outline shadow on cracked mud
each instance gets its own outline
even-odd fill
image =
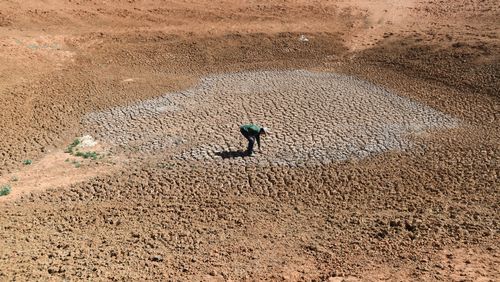
[[[242,157],[246,157],[248,156],[246,152],[241,150],[236,150],[238,151],[225,151],[215,152],[215,155],[219,156],[223,159],[234,158]]]

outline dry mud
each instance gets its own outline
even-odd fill
[[[373,84],[353,77],[329,73],[318,73],[298,70],[294,71],[275,71],[243,72],[205,77],[193,88],[135,104],[86,115],[81,123],[86,131],[105,142],[136,152],[157,154],[167,150],[183,160],[204,160],[237,158],[244,146],[237,126],[250,122],[259,123],[271,128],[274,133],[263,140],[263,153],[258,158],[245,158],[247,162],[252,161],[261,164],[277,164],[294,165],[314,162],[326,164],[332,161],[341,161],[353,158],[360,158],[390,150],[404,150],[412,146],[409,135],[457,126],[458,121],[429,107],[399,96]]]
[[[0,200],[0,281],[120,280],[131,281],[499,281],[500,203],[500,81],[499,6],[496,0],[416,1],[312,1],[152,0],[61,1],[13,0],[0,2],[0,185],[11,184],[13,192]],[[63,152],[75,137],[88,134],[97,138],[105,156],[101,164],[89,158],[78,168],[64,159],[82,160]],[[270,127],[274,133],[263,141],[263,152],[251,159],[238,156],[246,146],[237,126],[250,121]],[[26,158],[34,160],[30,167],[21,165]]]

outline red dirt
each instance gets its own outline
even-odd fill
[[[428,1],[276,1],[200,1],[71,0],[27,1],[9,0],[0,2],[0,181],[8,182],[16,175],[20,179],[10,183],[14,193],[0,200],[0,280],[48,280],[52,279],[103,280],[276,280],[299,281],[411,280],[492,281],[500,280],[498,250],[499,241],[500,107],[499,6],[495,0]],[[363,159],[318,166],[292,167],[233,166],[225,162],[172,161],[167,155],[145,156],[133,152],[116,156],[115,165],[92,163],[80,169],[68,166],[62,152],[70,140],[85,133],[80,123],[85,114],[140,101],[194,85],[200,77],[214,73],[265,69],[304,69],[348,74],[367,80],[462,120],[462,127],[418,136],[425,145],[406,152],[390,152]],[[22,167],[24,159],[34,159],[32,167]],[[310,40],[306,43],[299,40],[301,34]]]

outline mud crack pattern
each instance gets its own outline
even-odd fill
[[[413,144],[409,135],[421,133],[430,130],[457,127],[457,120],[431,108],[400,96],[373,84],[353,77],[331,73],[318,73],[300,70],[290,71],[270,71],[242,72],[209,76],[201,79],[199,83],[191,89],[166,95],[132,105],[89,114],[84,117],[83,124],[89,133],[104,141],[127,150],[151,153],[161,150],[168,153],[174,158],[188,160],[222,160],[236,162],[251,162],[265,164],[290,164],[295,165],[307,162],[326,163],[364,157],[390,150],[406,150]],[[263,140],[263,153],[257,158],[229,158],[245,148],[245,139],[239,134],[238,126],[246,123],[256,123],[272,128],[273,134]]]

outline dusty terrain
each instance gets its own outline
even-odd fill
[[[500,7],[492,0],[428,1],[341,1],[259,1],[9,0],[0,2],[0,186],[9,185],[13,193],[0,197],[0,280],[144,280],[223,281],[227,280],[344,281],[416,280],[475,281],[496,281],[500,279],[499,237],[500,169],[500,59],[499,55]],[[273,129],[255,158],[243,158],[244,140],[239,134],[238,125],[248,122],[260,123]],[[70,146],[76,137],[92,135],[99,144],[91,147]]]

